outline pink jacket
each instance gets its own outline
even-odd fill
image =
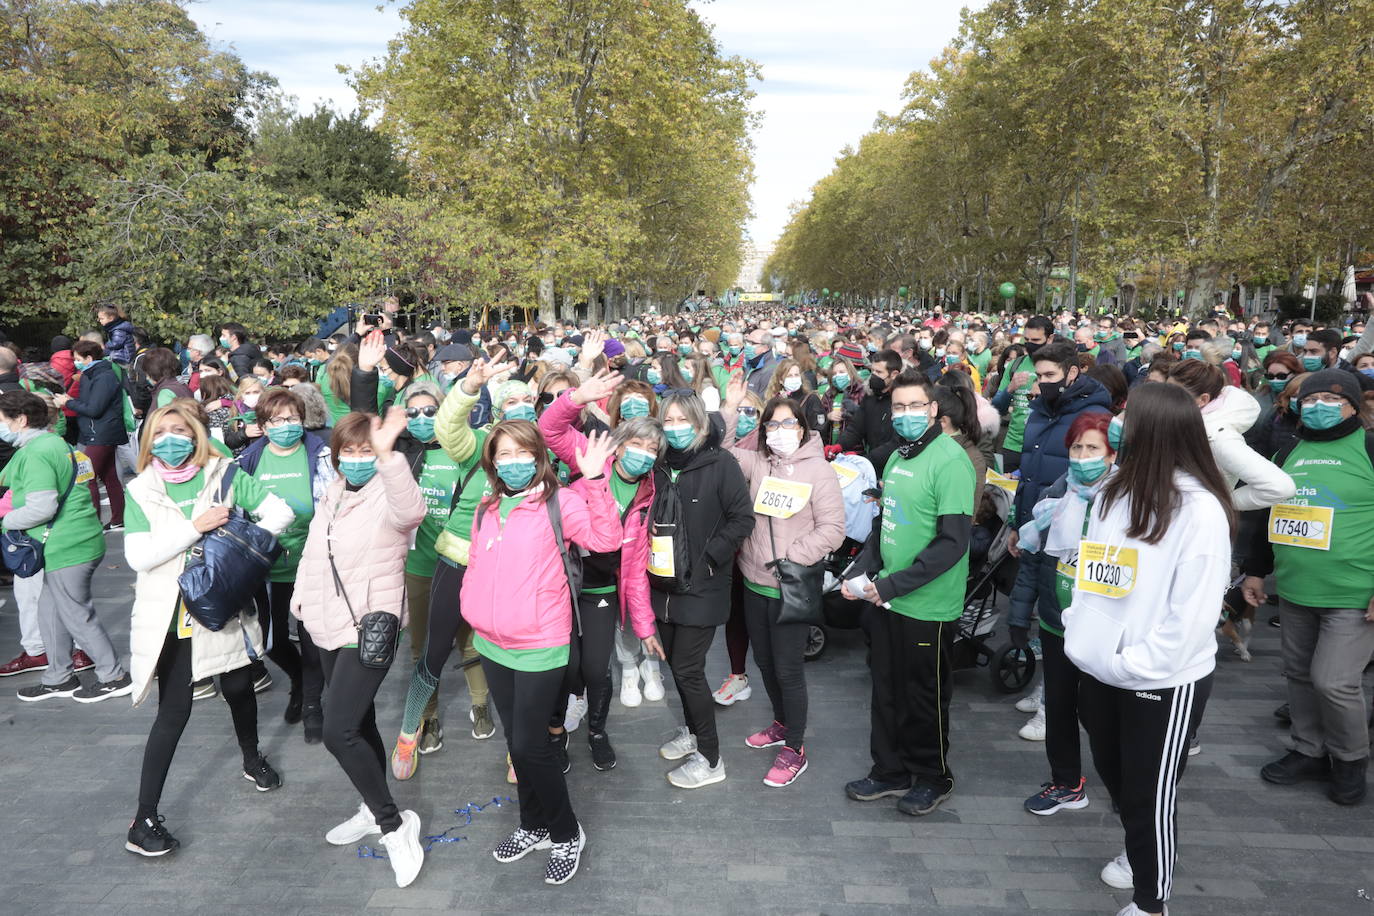
[[[377,474],[360,490],[349,493],[341,476],[330,483],[324,497],[318,502],[299,565],[291,609],[319,648],[330,651],[358,641],[356,629],[344,598],[338,593],[329,561],[329,527],[333,524],[334,563],[356,618],[377,610],[396,614],[404,627],[407,619],[404,571],[412,531],[418,527],[425,514],[425,503],[403,455],[395,451],[389,459],[379,463]]]
[[[474,517],[468,564],[460,592],[462,614],[478,635],[503,649],[516,650],[568,645],[573,628],[572,607],[566,575],[544,501],[528,497],[513,508],[503,522],[495,501],[484,508],[480,504]],[[562,487],[552,498],[559,498],[564,538],[590,551],[605,552],[620,547],[621,527],[605,476],[585,483],[585,496]]]
[[[813,430],[791,456],[784,457],[734,445],[728,437],[727,446],[738,461],[749,483],[751,496],[756,500],[764,478],[770,476],[812,484],[811,494],[805,506],[789,519],[771,518],[773,537],[776,541],[777,553],[773,552],[768,516],[758,516],[753,531],[740,549],[739,566],[747,580],[759,585],[774,586],[777,578],[766,564],[777,558],[785,558],[804,565],[814,564],[841,545],[845,536],[845,516],[843,498],[836,473],[825,459],[819,436]],[[735,420],[734,411],[723,412],[727,430]]]
[[[623,522],[623,534],[620,546],[620,570],[618,591],[622,626],[629,621],[637,637],[643,639],[656,633],[647,572],[650,551],[649,514],[655,491],[652,472],[643,478]],[[576,468],[576,453],[586,447],[586,436],[574,426],[580,411],[565,394],[556,399],[542,414],[539,425],[549,447],[561,462]],[[584,480],[580,478],[571,485],[586,498]],[[607,477],[614,472],[612,457],[604,469]]]

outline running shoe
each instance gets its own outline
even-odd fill
[[[397,886],[404,888],[414,881],[423,865],[424,851],[420,841],[420,821],[417,814],[411,810],[401,812],[402,825],[391,833],[383,833],[380,843],[387,849],[387,856],[393,869]]]
[[[5,677],[46,670],[49,666],[46,653],[41,653],[37,655],[32,655],[22,651],[19,655],[0,667],[0,677]]]
[[[193,682],[192,700],[195,701],[213,698],[218,695],[218,690],[213,678],[207,678]]]
[[[361,803],[357,812],[347,820],[334,827],[326,833],[325,838],[328,843],[339,846],[347,846],[359,841],[370,835],[377,835],[381,833],[381,829],[377,824],[374,816],[365,803]]]
[[[884,797],[903,796],[912,789],[909,781],[888,782],[870,777],[864,778],[846,783],[845,792],[848,798],[857,801],[873,801]]]
[[[769,787],[784,787],[789,785],[804,773],[807,768],[808,764],[804,749],[799,752],[785,746],[777,754],[772,766],[762,782]]]
[[[569,733],[565,731],[557,734],[549,734],[548,740],[562,773],[567,774],[570,770],[570,757],[568,752],[569,740]]]
[[[1043,705],[1043,681],[1030,693],[1018,700],[1015,705],[1017,711],[1029,714],[1038,711]]]
[[[255,783],[257,790],[261,792],[267,792],[281,787],[282,781],[280,775],[271,767],[262,755],[258,754],[255,758],[244,766],[243,773],[244,778]]]
[[[658,660],[645,659],[639,667],[643,683],[642,691],[644,700],[648,702],[657,702],[664,699],[665,692]]]
[[[634,708],[640,705],[643,698],[640,688],[640,672],[638,666],[622,667],[620,699],[622,705],[628,708]]]
[[[159,814],[152,818],[135,819],[131,824],[127,836],[125,847],[127,851],[146,857],[159,857],[175,851],[180,845],[178,840],[169,833],[163,825],[165,818]]]
[[[418,767],[419,757],[417,752],[418,736],[401,733],[398,737],[396,744],[391,755],[391,767],[393,775],[397,780],[406,780],[411,778]]]
[[[550,856],[545,871],[545,883],[552,885],[566,884],[577,872],[580,862],[580,857],[586,846],[586,835],[579,823],[577,836],[570,841],[552,844]]]
[[[77,649],[72,654],[71,659],[74,672],[81,672],[95,668],[95,662],[84,651]]]
[[[495,731],[495,725],[487,705],[483,704],[471,707],[469,717],[473,726],[471,734],[474,739],[483,740],[491,738]]]
[[[1024,740],[1040,742],[1046,739],[1046,723],[1044,710],[1042,706],[1022,727],[1018,732],[1018,736]]]
[[[271,688],[273,681],[271,676],[264,664],[258,662],[252,672],[254,676],[253,687],[254,693],[261,693]]]
[[[131,676],[126,673],[121,677],[109,682],[100,682],[88,687],[83,687],[75,692],[72,697],[76,702],[89,704],[103,701],[110,698],[127,696],[131,694],[133,690]]]
[[[784,745],[786,736],[786,727],[781,723],[774,721],[765,729],[746,738],[745,743],[747,747],[759,749]]]
[[[681,759],[695,752],[697,745],[695,736],[691,734],[686,726],[678,728],[676,735],[660,747],[659,755],[665,760],[672,761]]]
[[[695,789],[723,781],[727,777],[722,758],[713,768],[701,753],[694,751],[682,765],[667,774],[667,779],[673,786],[684,789]]]
[[[605,732],[589,732],[588,739],[594,767],[599,771],[605,771],[615,768],[617,761],[615,752]]]
[[[426,755],[439,751],[443,746],[443,731],[441,722],[437,719],[427,719],[422,722],[417,751],[421,755]]]
[[[1132,901],[1119,911],[1115,916],[1148,916],[1147,911],[1140,908]],[[1168,916],[1169,911],[1166,904],[1162,910],[1162,916]]]
[[[730,674],[714,694],[713,698],[716,704],[727,707],[739,702],[746,700],[751,696],[752,690],[747,675]]]
[[[25,702],[36,702],[56,698],[70,698],[83,688],[80,681],[74,674],[65,681],[57,685],[49,685],[39,684],[17,690],[18,699]]]
[[[1100,872],[1100,879],[1107,885],[1116,889],[1127,890],[1134,888],[1133,870],[1128,858],[1127,854],[1124,850],[1117,857],[1107,863]]]
[[[506,780],[508,784],[514,785],[518,785],[518,780],[510,754],[506,754],[507,768]]]
[[[1039,815],[1051,815],[1062,809],[1076,810],[1088,807],[1089,803],[1085,787],[1086,779],[1081,777],[1076,787],[1072,787],[1047,783],[1042,785],[1042,791],[1024,801],[1024,808],[1031,813]]]
[[[917,784],[898,800],[896,807],[899,812],[913,816],[922,816],[932,813],[946,799],[952,795],[953,786],[942,789],[927,785]]]
[[[579,728],[587,712],[588,706],[585,696],[569,695],[569,700],[565,716],[564,725],[565,732],[574,732]]]
[[[498,844],[493,851],[494,858],[499,862],[506,864],[516,861],[535,850],[549,849],[552,845],[547,828],[538,828],[531,830],[517,828],[512,834]]]

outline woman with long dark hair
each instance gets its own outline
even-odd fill
[[[1133,392],[1123,424],[1108,430],[1118,452],[1117,469],[1096,500],[1080,545],[1072,605],[1063,614],[1066,656],[1083,672],[1079,692],[1079,714],[1088,734],[1096,769],[1121,814],[1127,849],[1102,870],[1101,879],[1110,886],[1134,890],[1133,902],[1118,915],[1161,914],[1171,892],[1176,851],[1176,794],[1187,756],[1188,735],[1197,729],[1210,692],[1217,646],[1213,631],[1230,575],[1230,545],[1234,522],[1228,487],[1213,458],[1201,416],[1188,392],[1176,385],[1145,385]]]

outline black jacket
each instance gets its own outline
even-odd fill
[[[379,413],[376,407],[378,396],[379,374],[375,369],[369,372],[365,372],[355,367],[352,371],[350,382],[350,407],[352,411],[373,414]],[[407,431],[403,431],[394,445],[395,450],[405,456],[408,466],[418,483],[427,451],[440,447],[436,441],[427,444],[416,439]],[[393,398],[386,406],[404,406],[393,392]]]
[[[0,374],[0,393],[24,390],[17,372]],[[6,466],[16,450],[7,443],[0,441],[0,468]]]
[[[737,550],[752,532],[755,522],[748,484],[735,458],[719,448],[720,435],[713,427],[707,442],[681,471],[675,485],[662,459],[655,466],[655,501],[662,499],[676,485],[681,502],[689,556],[693,558],[691,573],[692,589],[685,594],[673,594],[651,587],[651,600],[657,620],[676,624],[714,627],[725,623],[729,619],[732,570]]]
[[[252,366],[254,362],[262,358],[262,353],[255,343],[247,342],[232,350],[228,357],[228,362],[238,378],[252,374]]]
[[[845,452],[858,452],[868,457],[880,446],[894,439],[896,434],[891,422],[891,395],[890,391],[877,396],[873,395],[871,388],[859,403],[857,412],[848,422],[841,434],[839,444]],[[884,469],[875,463],[875,470],[880,478]]]
[[[70,400],[66,406],[77,414],[78,440],[81,445],[96,445],[119,446],[129,441],[124,419],[121,381],[110,364],[103,360],[98,360],[80,375],[79,397]]]

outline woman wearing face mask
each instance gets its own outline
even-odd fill
[[[1020,527],[1019,540],[1023,550],[1039,550],[1052,560],[1040,566],[1037,584],[1040,638],[1044,669],[1042,706],[1026,729],[1043,737],[1052,779],[1023,803],[1029,813],[1048,816],[1062,809],[1077,810],[1089,805],[1083,773],[1079,735],[1077,695],[1081,673],[1064,654],[1062,611],[1071,604],[1079,544],[1087,523],[1087,516],[1106,482],[1117,455],[1108,438],[1111,416],[1103,413],[1078,414],[1065,436],[1070,461],[1067,474],[1045,491],[1033,510],[1033,517]],[[1029,620],[1012,622],[1014,642],[1027,640]]]
[[[748,699],[753,695],[747,671],[747,660],[750,641],[744,607],[744,580],[736,558],[732,571],[730,598],[730,614],[725,626],[725,636],[730,667],[730,673],[713,695],[714,702],[721,706],[730,706]],[[757,450],[760,442],[759,421],[764,404],[756,393],[746,390],[742,401],[736,409],[737,419],[735,423],[735,447],[750,450]]]
[[[658,421],[645,417],[620,422],[612,440],[614,451],[604,469],[624,532],[619,549],[584,557],[584,582],[578,599],[580,632],[575,628],[570,640],[570,656],[562,698],[550,724],[556,751],[566,771],[568,736],[564,726],[568,696],[586,696],[588,739],[594,767],[603,771],[614,767],[617,759],[605,729],[612,692],[609,661],[617,630],[629,630],[642,645],[645,663],[627,665],[622,657],[622,695],[638,693],[641,675],[647,684],[658,679],[657,660],[665,657],[656,635],[646,572],[649,555],[648,511],[653,499],[653,465],[666,446]],[[542,415],[539,426],[554,456],[572,465],[588,440],[574,425],[583,406],[606,398],[621,380],[603,371],[557,399]],[[587,482],[579,478],[571,486],[586,497]]]
[[[1263,427],[1271,417],[1281,398],[1281,393],[1292,378],[1303,371],[1297,358],[1285,351],[1271,350],[1264,358],[1262,370],[1257,375],[1257,388],[1253,393],[1261,408],[1260,418],[1245,435],[1250,442],[1250,433]]]
[[[720,435],[709,421],[701,400],[694,394],[674,392],[662,401],[660,415],[669,447],[654,469],[655,498],[652,513],[650,574],[651,596],[660,636],[683,705],[685,722],[678,735],[660,747],[660,755],[667,761],[687,760],[668,775],[670,783],[680,788],[696,788],[722,781],[726,777],[715,726],[715,706],[705,676],[705,659],[717,627],[728,620],[732,564],[738,548],[753,529],[754,521],[747,483],[736,461],[720,448]]]
[[[803,745],[808,707],[803,655],[810,628],[806,623],[779,623],[782,602],[772,564],[782,558],[807,566],[820,561],[843,543],[845,512],[837,476],[825,459],[821,437],[807,428],[807,417],[789,397],[774,397],[765,405],[760,422],[765,441],[751,449],[733,447],[735,438],[727,433],[724,444],[737,459],[748,483],[755,508],[755,527],[740,549],[739,564],[744,580],[744,610],[750,640],[772,708],[773,723],[745,740],[751,748],[780,747],[763,783],[771,787],[790,786],[809,766]],[[727,430],[733,429],[746,386],[742,377],[732,379],[722,415]],[[764,498],[768,492],[795,492],[788,509],[780,511]]]
[[[79,446],[90,458],[94,474],[89,483],[89,492],[98,517],[100,504],[98,485],[103,484],[110,503],[111,518],[105,530],[121,530],[124,526],[125,492],[116,465],[116,450],[128,442],[129,434],[124,418],[122,384],[111,365],[103,359],[102,345],[82,339],[73,346],[74,366],[80,374],[70,388],[79,392],[75,397],[60,393],[54,397],[54,403],[74,416]]]
[[[827,388],[821,399],[822,407],[826,415],[830,432],[825,444],[829,445],[837,442],[851,416],[857,412],[867,386],[863,384],[854,363],[842,355],[831,356],[831,362],[822,372]]]
[[[243,763],[242,776],[264,792],[281,786],[281,778],[258,751],[257,708],[249,662],[264,655],[261,631],[250,611],[242,613],[216,632],[204,628],[182,607],[177,579],[184,569],[187,552],[206,534],[225,524],[233,507],[250,513],[261,527],[279,537],[295,518],[289,506],[215,451],[194,405],[181,400],[154,411],[145,423],[138,461],[139,475],[130,481],[124,557],[137,574],[130,635],[134,706],[142,704],[157,681],[158,708],[144,752],[137,813],[129,831],[125,849],[144,856],[162,856],[176,849],[180,844],[164,827],[157,809],[170,766],[192,707],[192,682],[219,675],[222,692],[229,708]],[[232,473],[226,493],[223,482]]]
[[[407,423],[403,408],[392,406],[384,422],[374,414],[351,413],[335,427],[331,440],[331,461],[339,473],[316,508],[302,556],[291,610],[319,650],[325,681],[323,742],[363,799],[357,813],[325,834],[327,842],[345,846],[379,833],[399,887],[405,887],[415,879],[423,862],[419,818],[412,810],[399,811],[386,784],[386,752],[375,722],[375,696],[389,669],[364,666],[360,659],[357,622],[370,612],[395,614],[403,627],[406,622],[404,567],[411,537],[425,515],[424,500],[403,456],[393,448]]]
[[[606,472],[612,449],[608,436],[591,438],[574,459],[585,482],[579,492],[560,487],[546,445],[535,424],[509,419],[494,427],[482,450],[482,465],[493,495],[480,503],[472,525],[470,560],[461,591],[462,614],[476,632],[475,642],[500,715],[519,788],[520,825],[493,853],[498,862],[512,862],[537,849],[550,849],[544,882],[562,885],[575,875],[587,839],[569,800],[563,765],[556,750],[564,741],[550,739],[549,726],[562,694],[570,660],[570,637],[574,630],[574,601],[561,552],[581,548],[593,553],[620,549],[622,530]],[[564,546],[556,540],[549,501],[556,500]]]
[[[789,358],[782,360],[777,364],[765,390],[765,398],[769,400],[778,397],[787,397],[794,402],[796,412],[805,415],[809,429],[817,431],[823,445],[830,441],[831,429],[828,411],[808,380],[802,366],[795,360]]]
[[[720,407],[722,394],[712,373],[711,367],[705,357],[695,351],[679,361],[679,374],[685,385],[698,393],[709,412],[717,412]]]
[[[982,390],[982,377],[979,371],[966,357],[963,342],[956,340],[952,340],[947,343],[940,370],[941,375],[947,373],[957,365],[962,365],[972,377],[974,391]]]
[[[424,362],[410,344],[398,343],[388,346],[382,331],[377,329],[367,334],[359,344],[357,364],[351,373],[349,406],[355,411],[372,412],[385,410],[389,405],[403,403],[405,388],[414,381],[432,381],[424,368]]]
[[[264,434],[261,424],[257,421],[256,408],[265,389],[263,383],[255,376],[249,375],[239,379],[234,406],[234,413],[225,429],[225,443],[235,455],[240,454],[252,443],[262,438]]]
[[[305,630],[300,630],[300,650],[290,641],[288,617],[301,555],[315,510],[335,476],[327,441],[305,431],[303,405],[296,394],[281,388],[268,390],[255,408],[266,435],[248,447],[237,460],[241,470],[290,506],[296,518],[279,539],[284,549],[254,601],[268,656],[290,679],[290,696],[283,716],[288,725],[303,721],[304,740],[312,744],[322,741],[323,721],[322,705],[323,677],[318,650]],[[255,683],[271,682],[261,658],[252,664]]]

